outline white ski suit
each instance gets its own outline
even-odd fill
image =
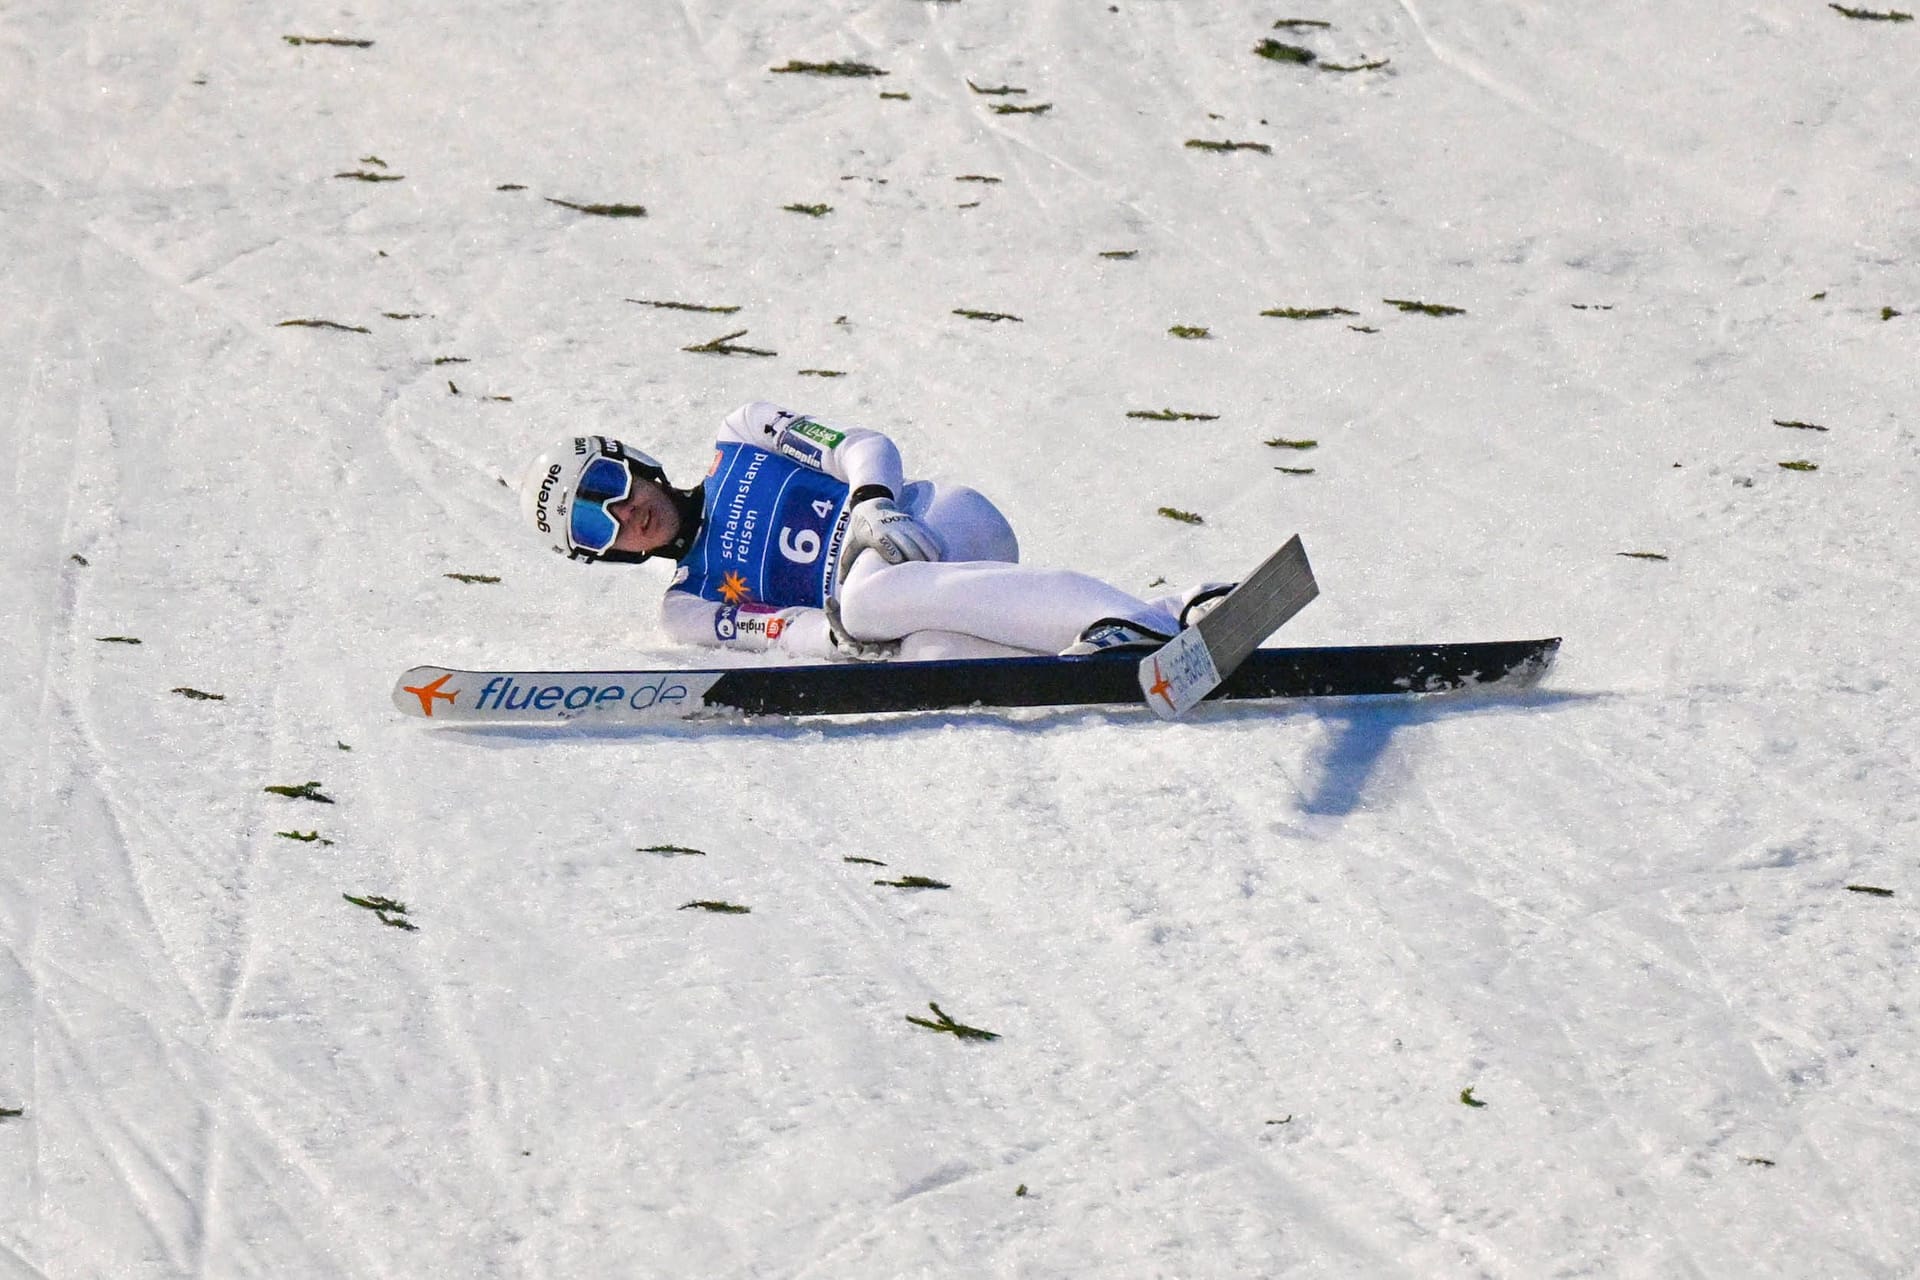
[[[1015,532],[992,502],[971,488],[930,480],[906,481],[899,451],[890,438],[876,431],[828,423],[756,401],[726,416],[702,490],[702,524],[679,564],[661,607],[665,630],[677,641],[751,651],[773,649],[803,661],[839,657],[822,607],[835,596],[846,633],[862,641],[901,641],[899,657],[913,659],[1059,653],[1095,621],[1117,617],[1166,635],[1178,630],[1179,596],[1144,601],[1083,573],[1021,565]],[[934,534],[941,558],[888,564],[877,551],[858,552],[844,572],[840,560],[853,507],[874,496],[884,496]]]

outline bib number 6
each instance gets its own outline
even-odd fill
[[[790,527],[781,529],[778,541],[780,552],[790,561],[797,564],[809,564],[819,557],[821,549],[821,538],[815,530],[801,529],[797,531]]]

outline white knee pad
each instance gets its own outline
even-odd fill
[[[990,500],[971,487],[920,480],[906,485],[899,505],[932,528],[946,547],[946,561],[989,561],[1017,563],[1019,555],[1018,540],[1008,520]]]

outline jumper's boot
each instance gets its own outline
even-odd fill
[[[1062,651],[1062,656],[1084,656],[1125,652],[1144,653],[1165,644],[1171,637],[1137,623],[1112,617],[1098,620],[1083,630],[1077,640]]]

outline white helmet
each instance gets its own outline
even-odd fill
[[[615,550],[612,545],[620,530],[606,506],[630,495],[636,482],[649,481],[674,494],[659,463],[647,454],[623,445],[620,441],[600,436],[583,436],[563,440],[533,459],[519,487],[523,516],[557,553],[586,562],[604,560],[633,563],[648,559],[648,554]]]

